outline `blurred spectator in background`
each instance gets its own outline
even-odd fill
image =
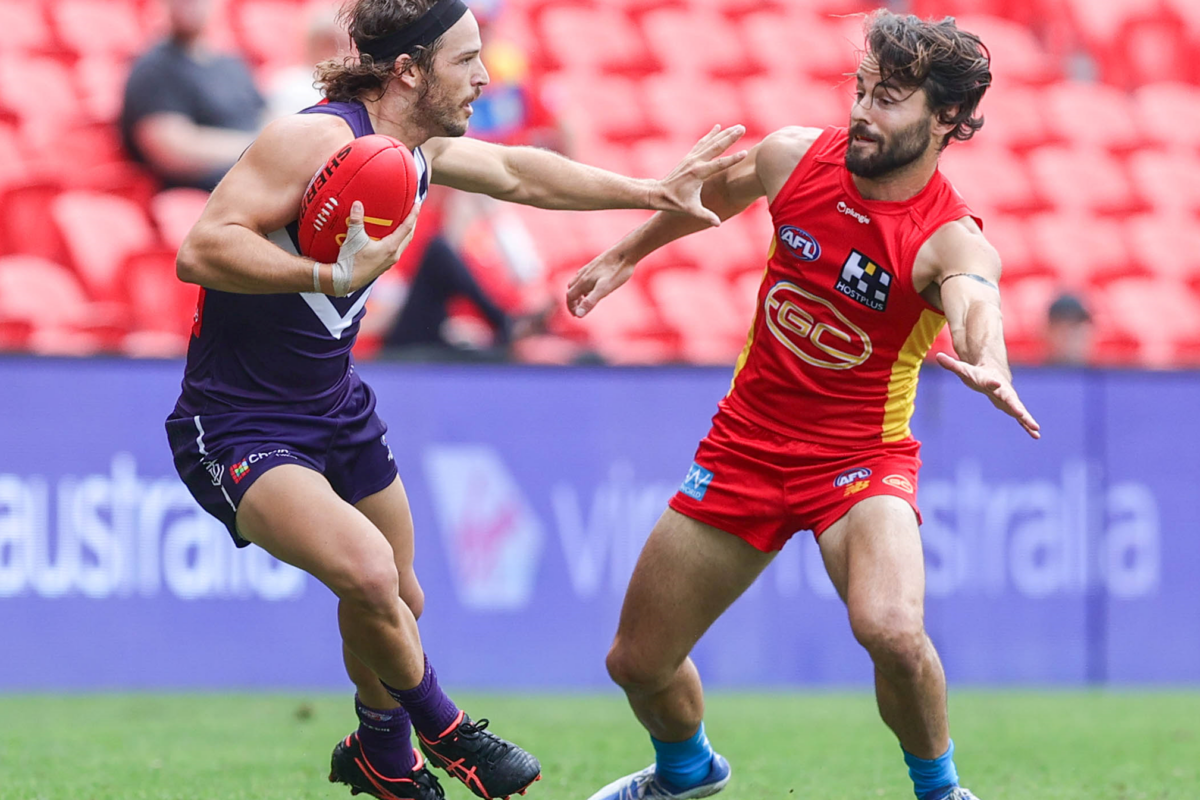
[[[237,56],[212,52],[203,42],[203,34],[213,11],[214,0],[164,0],[169,24],[168,36],[135,62],[126,86],[120,124],[124,144],[133,158],[144,164],[168,186],[184,186],[211,190],[251,142],[261,126],[265,104],[245,63]]]
[[[1070,294],[1062,294],[1049,306],[1047,330],[1047,362],[1052,364],[1069,365],[1082,365],[1090,362],[1092,354],[1093,329],[1091,316],[1079,298]]]
[[[267,89],[269,118],[274,119],[291,114],[318,103],[324,99],[322,92],[315,86],[315,66],[322,62],[343,57],[349,54],[352,46],[346,30],[337,23],[338,5],[330,2],[317,2],[308,6],[305,33],[303,62],[280,70],[269,78]]]

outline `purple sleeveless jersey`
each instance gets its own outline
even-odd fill
[[[202,293],[198,324],[190,342],[181,395],[166,425],[177,471],[201,506],[224,523],[239,546],[249,543],[236,530],[236,511],[244,493],[265,471],[283,464],[297,464],[321,472],[340,496],[351,504],[390,485],[397,473],[385,436],[387,427],[375,413],[375,395],[355,374],[351,352],[372,286],[368,285],[347,297],[338,299],[319,293],[253,295],[206,290]],[[374,133],[364,105],[354,102],[318,104],[299,113],[333,114],[348,122],[356,138]],[[296,221],[267,237],[279,247],[298,254]],[[425,199],[429,183],[429,167],[419,147],[414,153],[419,179],[419,200]]]

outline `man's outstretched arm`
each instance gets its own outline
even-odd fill
[[[704,182],[700,195],[703,205],[724,220],[736,215],[764,196],[772,200],[782,188],[820,131],[806,128],[789,128],[775,132],[751,150],[743,161],[711,177]],[[568,287],[567,304],[572,314],[582,318],[602,299],[627,281],[640,261],[656,250],[675,240],[704,229],[706,225],[696,218],[676,213],[659,213],[579,270]]]
[[[720,155],[744,135],[744,128],[737,126],[722,130],[717,126],[697,143],[670,175],[661,180],[632,178],[576,162],[550,151],[531,147],[509,147],[466,138],[432,140],[422,148],[430,156],[433,182],[470,192],[486,194],[501,200],[544,208],[562,210],[592,210],[624,208],[676,211],[693,216],[711,225],[718,225],[720,220],[700,203],[700,187],[705,180],[744,159],[746,154],[741,152],[726,156]]]
[[[1000,258],[973,222],[958,221],[944,226],[930,241],[935,267],[935,280],[940,287],[941,300],[958,358],[942,353],[937,356],[939,364],[954,373],[970,388],[986,395],[996,407],[1015,418],[1033,438],[1040,438],[1040,426],[1022,403],[1013,385],[1004,342],[999,290]]]

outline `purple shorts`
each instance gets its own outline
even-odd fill
[[[376,399],[370,387],[356,379],[348,396],[326,415],[291,414],[270,408],[226,410],[211,414],[190,414],[177,407],[165,424],[178,474],[201,507],[225,525],[239,548],[250,544],[236,530],[236,511],[247,489],[266,471],[283,464],[299,464],[323,474],[340,497],[351,504],[388,487],[398,475],[391,450],[386,441],[387,426],[375,412]]]

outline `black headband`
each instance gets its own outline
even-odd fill
[[[431,45],[461,18],[469,9],[462,0],[439,0],[423,15],[402,29],[358,44],[360,53],[371,56],[376,63],[388,62],[403,54],[411,54],[419,47]]]

